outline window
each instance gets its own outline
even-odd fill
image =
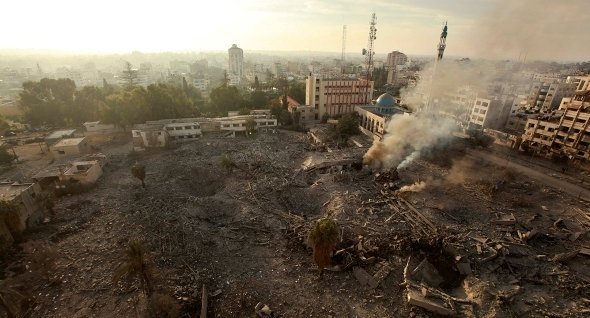
[[[556,129],[552,128],[548,128],[547,130],[548,132],[552,132]]]
[[[538,129],[544,130],[545,128],[545,126],[541,125],[540,126],[539,124]]]
[[[184,129],[188,130],[193,129],[193,126],[185,126]]]
[[[490,104],[487,102],[482,102],[481,106],[482,105],[483,106],[487,106]]]
[[[176,127],[175,130],[182,130],[182,127]]]
[[[566,117],[565,115],[564,120],[572,121],[573,119],[573,117],[567,116]]]
[[[58,149],[58,154],[63,155],[65,155],[65,151],[59,150]]]
[[[477,105],[481,105],[481,101],[477,101],[476,104]]]

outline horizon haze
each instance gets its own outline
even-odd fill
[[[567,24],[563,22],[564,15],[587,11],[590,7],[590,1],[572,0],[556,3],[545,0],[526,0],[515,3],[505,0],[449,1],[419,0],[415,1],[403,0],[393,1],[373,0],[366,2],[346,0],[311,0],[295,3],[283,0],[257,0],[246,2],[235,0],[225,0],[203,3],[180,0],[169,0],[163,6],[134,1],[124,2],[109,0],[87,4],[66,0],[47,1],[33,0],[27,2],[11,1],[3,5],[6,13],[0,23],[0,28],[8,30],[0,40],[0,51],[28,51],[85,54],[113,54],[137,51],[146,53],[159,52],[173,52],[226,51],[234,42],[246,51],[307,52],[340,52],[342,47],[342,26],[347,25],[346,56],[360,55],[361,50],[366,47],[371,14],[375,11],[377,18],[377,38],[375,42],[375,53],[382,54],[396,50],[412,55],[434,55],[443,23],[448,20],[449,30],[446,54],[450,56],[467,56],[477,58],[517,59],[526,55],[529,60],[542,59],[573,61],[587,59],[590,43],[576,40],[584,37],[585,29],[583,19],[568,19]]]

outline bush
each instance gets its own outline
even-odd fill
[[[9,153],[8,148],[9,147],[4,146],[0,146],[0,164],[5,165],[11,164],[17,157],[13,154]]]

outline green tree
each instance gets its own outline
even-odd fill
[[[139,77],[138,70],[133,68],[133,66],[130,62],[126,61],[125,64],[124,70],[121,72],[120,77],[120,81],[123,86],[127,89],[131,89],[139,84]]]
[[[113,281],[117,282],[124,278],[130,280],[136,278],[139,280],[141,288],[148,297],[153,293],[153,277],[149,260],[149,253],[139,241],[135,240],[131,240],[128,244],[127,248],[124,251],[124,256],[117,268],[113,276]]]
[[[335,136],[336,138],[347,139],[351,136],[359,134],[360,130],[358,122],[358,116],[354,113],[349,113],[343,115],[338,121],[338,122],[334,129]]]
[[[151,118],[151,114],[149,111],[147,104],[147,90],[143,87],[137,87],[131,90],[120,90],[106,97],[106,104],[107,106],[101,115],[101,121],[107,123],[114,124],[125,129],[128,126],[134,124],[143,123]]]
[[[92,121],[100,119],[101,112],[105,110],[107,106],[105,103],[105,97],[103,94],[103,90],[94,86],[86,86],[76,92],[71,117],[72,122],[76,124],[80,124],[88,121]]]
[[[12,153],[10,153],[7,146],[0,146],[0,165],[8,165],[12,163],[17,157]]]
[[[20,93],[19,106],[23,110],[25,121],[34,126],[39,126],[44,124],[55,126],[62,126],[67,124],[71,124],[72,120],[71,116],[73,111],[74,96],[76,88],[75,83],[70,79],[50,79],[44,78],[39,81],[28,81],[23,83],[23,91]]]
[[[267,94],[261,91],[255,91],[250,94],[250,100],[249,102],[252,108],[256,109],[265,108],[268,103],[268,99]]]
[[[227,114],[227,111],[238,110],[242,107],[243,101],[241,94],[236,87],[224,85],[214,88],[210,94],[210,98],[213,109],[217,114]]]
[[[288,95],[298,102],[299,103],[303,105],[305,104],[306,86],[305,82],[297,81],[291,81],[290,85],[289,86]]]
[[[340,239],[340,235],[338,226],[334,220],[327,218],[323,218],[315,222],[309,232],[308,237],[308,242],[311,246],[313,250],[313,257],[314,261],[318,266],[321,278],[323,275],[323,270],[331,264],[331,257],[332,253]]]

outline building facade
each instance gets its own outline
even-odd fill
[[[197,138],[202,136],[202,133],[200,125],[198,122],[194,122],[190,123],[173,123],[165,124],[164,128],[168,133],[171,140],[180,141],[187,141],[194,140]]]
[[[238,86],[244,74],[244,67],[243,50],[235,44],[233,44],[231,48],[228,49],[229,59],[229,69],[228,74],[230,81],[230,85]]]
[[[71,138],[63,139],[50,147],[50,150],[54,157],[57,158],[67,156],[83,154],[90,152],[90,147],[85,137],[80,138]]]
[[[309,75],[306,79],[306,104],[314,107],[317,111],[318,120],[325,114],[332,116],[348,113],[355,111],[355,106],[361,106],[370,104],[373,96],[373,92],[374,82],[361,79],[323,79],[314,75]]]
[[[527,141],[530,146],[540,153],[548,155],[555,154],[562,154],[566,155],[571,159],[590,159],[590,91],[583,91],[577,93],[561,105],[559,110],[553,115],[548,115],[544,118],[534,119],[529,119],[526,125],[525,132],[522,137],[523,141]]]
[[[481,97],[477,97],[474,102],[469,121],[468,127],[471,129],[479,129],[488,128],[500,130],[504,128],[508,120],[512,105],[513,99],[506,95],[503,99],[492,97],[487,98]]]

